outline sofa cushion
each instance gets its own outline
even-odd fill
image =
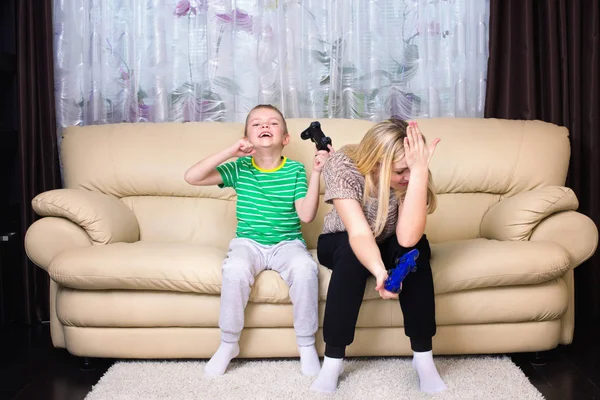
[[[81,290],[59,287],[57,294],[57,311],[60,322],[65,326],[88,327],[217,327],[219,318],[219,297],[186,293],[131,290],[97,291]],[[536,321],[549,321],[561,318],[567,309],[569,296],[568,287],[564,280],[560,278],[542,284],[480,289],[444,294],[436,297],[436,325],[517,323]],[[271,304],[250,302],[246,310],[244,324],[245,328],[293,328],[293,310],[291,304]],[[380,300],[363,301],[357,323],[357,327],[392,327],[405,325],[402,312],[397,303]],[[322,326],[325,303],[319,302],[319,326]]]
[[[54,258],[49,268],[49,274],[53,280],[68,288],[88,290],[103,290],[114,289],[188,292],[219,295],[221,286],[221,264],[227,252],[219,248],[180,242],[153,242],[141,241],[132,244],[120,243],[103,246],[93,246],[66,251]],[[263,271],[256,279],[248,301],[260,303],[290,303],[288,287],[280,276],[275,271]],[[331,272],[319,264],[319,291],[321,300],[325,300]],[[365,293],[364,300],[378,299],[379,295],[375,288],[375,280],[369,280]],[[316,261],[316,250],[310,251]]]
[[[141,241],[134,243],[121,243],[72,249],[55,256],[48,269],[52,279],[64,286],[76,289],[93,290],[118,289],[186,292],[219,295],[221,284],[221,264],[226,252],[217,248],[186,243],[150,242]],[[505,242],[483,239],[475,239],[432,245],[432,265],[436,294],[479,288],[543,283],[563,275],[569,267],[569,257],[563,248],[551,242]],[[257,277],[249,301],[268,303],[290,303],[288,287],[275,271],[265,271]],[[319,298],[325,300],[331,272],[327,268],[319,266]],[[378,298],[374,279],[369,279],[365,293],[365,300]]]
[[[74,249],[60,254],[50,263],[49,272],[52,279],[67,287],[90,290],[117,289],[189,292],[219,295],[221,286],[221,264],[227,252],[219,248],[180,242],[153,242],[142,241],[134,243],[122,243]],[[276,272],[266,271],[258,276],[251,293],[251,301],[272,303],[289,302],[287,285]]]
[[[561,276],[570,268],[570,257],[564,248],[554,242],[504,241],[492,240],[480,238],[476,239],[448,242],[432,245],[432,270],[436,294],[446,293],[465,290],[492,287],[543,283]]]
[[[548,186],[528,191],[521,192],[515,196],[504,199],[492,206],[482,218],[480,226],[481,237],[499,240],[528,240],[534,228],[543,220],[549,216],[562,211],[576,210],[579,205],[578,199],[572,189],[560,186]]]
[[[49,268],[50,278],[67,287],[90,290],[105,289],[133,289],[190,292],[213,294],[219,294],[221,277],[220,265],[225,256],[225,251],[215,247],[201,246],[180,242],[156,242],[141,241],[133,243],[121,243],[72,249],[59,254],[52,261]]]

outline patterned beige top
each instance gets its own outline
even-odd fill
[[[354,199],[362,204],[364,192],[365,178],[358,170],[355,164],[347,155],[344,151],[345,147],[342,147],[327,160],[323,170],[323,176],[325,184],[325,190],[324,201],[329,204],[333,204],[333,199]],[[376,239],[377,242],[381,242],[386,239],[395,234],[396,225],[398,216],[398,202],[392,190],[390,195],[389,210],[387,222],[383,231]],[[335,208],[335,207],[325,216],[322,234],[347,231]],[[373,231],[377,215],[378,199],[370,199],[363,207],[364,214]]]

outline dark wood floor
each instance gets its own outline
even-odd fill
[[[82,400],[113,362],[107,359],[94,360],[94,370],[83,370],[81,360],[68,354],[65,350],[52,348],[48,325],[28,326],[9,325],[0,327],[0,399]],[[511,354],[512,359],[524,372],[545,397],[550,400],[575,400],[600,399],[600,326],[578,329],[573,345],[562,346],[537,358],[534,354]]]

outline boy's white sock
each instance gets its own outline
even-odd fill
[[[237,342],[233,343],[225,342],[222,341],[218,349],[206,365],[205,368],[205,374],[209,376],[218,376],[224,374],[231,360],[236,357],[239,353],[239,345]]]
[[[301,365],[301,371],[303,375],[310,376],[314,376],[318,374],[320,370],[320,363],[317,351],[314,344],[309,346],[299,346],[299,350]]]
[[[442,392],[448,388],[441,378],[434,363],[433,358],[432,351],[427,352],[414,352],[412,363],[413,366],[416,370],[419,376],[420,382],[420,387],[423,392],[432,393]]]
[[[339,378],[343,371],[343,359],[331,358],[325,356],[324,361],[318,376],[311,386],[310,390],[327,393],[332,393],[336,391]]]

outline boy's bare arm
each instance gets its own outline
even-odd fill
[[[320,186],[320,178],[321,172],[313,170],[309,183],[306,197],[296,200],[295,204],[298,216],[303,223],[309,223],[313,221],[316,215],[318,209]]]
[[[231,146],[217,153],[203,159],[188,169],[185,173],[184,178],[187,183],[198,186],[215,185],[222,184],[223,182],[222,178],[216,167],[233,157],[239,157],[253,154],[254,151],[251,145],[244,138]]]
[[[317,213],[320,193],[320,176],[326,161],[335,151],[331,145],[329,145],[329,151],[320,150],[316,152],[311,177],[308,186],[307,195],[302,199],[297,200],[295,204],[298,216],[303,223],[309,223],[313,221]]]

